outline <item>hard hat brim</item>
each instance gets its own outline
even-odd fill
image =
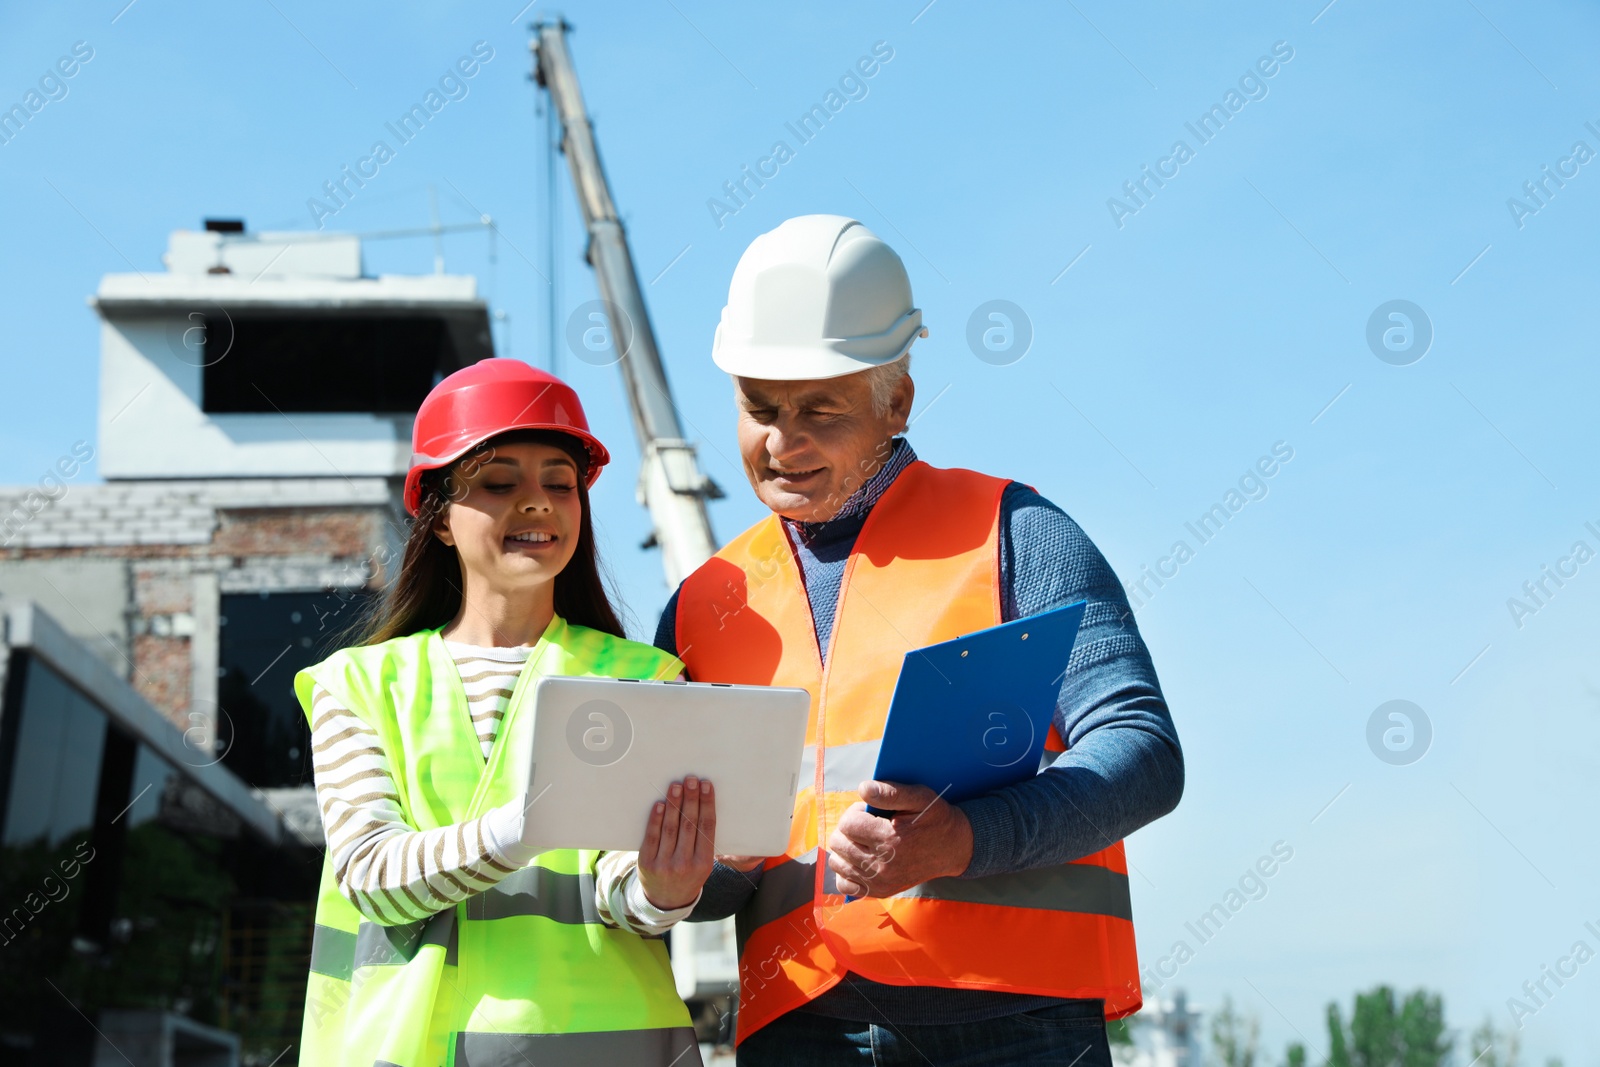
[[[847,338],[824,341],[818,344],[768,344],[728,340],[720,323],[713,346],[713,361],[723,371],[736,376],[767,380],[816,380],[840,377],[892,363],[906,355],[915,341],[926,333],[922,325],[920,309],[913,308],[885,334],[867,338]]]
[[[442,456],[424,456],[414,453],[403,491],[403,502],[409,514],[416,516],[420,510],[422,477],[430,471],[448,467],[495,437],[518,430],[540,430],[563,434],[573,438],[583,445],[590,458],[585,475],[585,489],[592,489],[603,468],[610,463],[610,454],[603,444],[592,434],[572,426],[541,421],[533,421],[503,427],[452,449]]]

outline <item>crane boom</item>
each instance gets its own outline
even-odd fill
[[[552,110],[561,124],[561,148],[567,158],[588,236],[587,259],[595,271],[622,373],[641,455],[638,495],[650,514],[668,582],[673,588],[717,550],[704,501],[724,495],[700,469],[693,445],[686,440],[671,395],[622,224],[617,214],[566,42],[567,25],[558,19],[537,23],[532,44],[535,80],[549,92]],[[738,958],[733,920],[681,925],[674,931],[672,963],[678,992],[684,998],[724,1005],[718,1015],[725,1021],[738,985]]]
[[[714,482],[700,470],[694,446],[686,440],[671,395],[623,227],[614,204],[566,42],[567,23],[555,20],[538,23],[532,46],[536,80],[547,90],[562,127],[561,148],[567,158],[588,237],[587,259],[595,271],[623,377],[641,456],[638,496],[649,512],[669,585],[673,587],[714,553],[717,548],[704,501],[723,495]]]

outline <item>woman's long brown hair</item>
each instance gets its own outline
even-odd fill
[[[454,618],[461,608],[463,581],[457,549],[442,542],[432,531],[433,522],[460,492],[461,483],[455,469],[498,445],[527,442],[556,446],[571,456],[579,471],[577,486],[581,508],[579,535],[573,558],[554,580],[554,611],[565,620],[619,637],[627,636],[611,603],[598,561],[585,476],[590,457],[579,439],[557,431],[515,430],[496,436],[450,466],[425,473],[418,516],[412,522],[397,577],[383,596],[374,598],[373,606],[357,619],[335,647],[372,644],[442,626]]]

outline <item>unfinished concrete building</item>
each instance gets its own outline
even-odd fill
[[[310,787],[309,735],[291,689],[294,672],[326,655],[384,579],[383,567],[403,542],[406,516],[400,501],[414,411],[442,375],[493,354],[488,315],[471,276],[364,276],[360,241],[351,235],[249,233],[237,222],[172,233],[163,273],[108,273],[90,302],[102,326],[96,439],[59,442],[59,459],[33,484],[0,488],[0,593],[13,617],[73,641],[82,655],[54,681],[95,707],[82,729],[138,738],[154,754],[142,765],[194,786],[188,792],[234,817],[217,822],[266,848],[300,848],[318,864],[322,835]],[[8,649],[0,721],[0,822],[6,866],[19,873],[18,858],[111,841],[109,819],[148,783],[121,781],[102,751],[107,742],[44,729],[46,713],[26,633]],[[79,898],[99,902],[77,919],[56,915],[49,935],[30,925],[42,973],[73,974],[45,960],[53,953],[104,961],[118,954],[116,931],[139,927],[138,866],[87,865],[83,878],[115,881]],[[139,1004],[96,1003],[103,1012],[145,1008],[155,1033],[202,1023],[240,1034],[227,1005],[249,999],[245,948],[214,971],[232,977],[203,1010],[194,991],[145,989]],[[310,935],[309,890],[295,883],[253,938],[303,940]],[[256,1036],[298,1032],[304,958],[286,972],[281,1017]],[[251,886],[237,885],[221,904],[224,925],[237,932],[251,910]],[[99,799],[58,813],[44,794],[69,778]],[[0,1046],[26,1047],[28,1019],[20,1006],[17,1019],[0,1020]],[[196,822],[174,809],[150,816],[195,846]],[[173,732],[165,739],[146,736],[163,719]]]

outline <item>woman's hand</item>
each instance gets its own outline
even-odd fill
[[[642,889],[651,904],[664,911],[681,908],[694,901],[713,867],[716,818],[712,783],[689,775],[681,782],[671,783],[666,801],[657,801],[653,806],[639,853],[638,868]]]
[[[714,858],[719,863],[742,872],[748,872],[754,870],[764,862],[765,857],[751,856],[739,856],[719,855]]]

